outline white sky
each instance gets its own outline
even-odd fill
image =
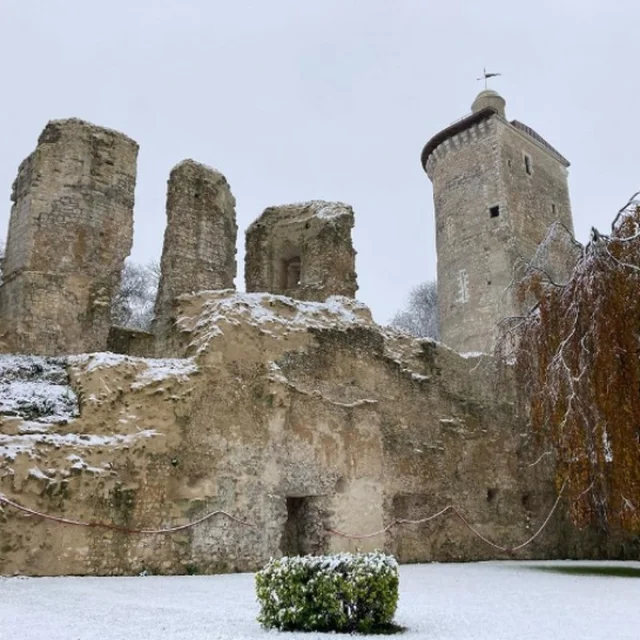
[[[20,161],[34,149],[39,133],[49,119],[75,116],[125,132],[140,143],[133,260],[159,259],[165,222],[164,201],[169,170],[187,156],[216,167],[225,174],[237,199],[239,286],[242,290],[244,228],[269,205],[313,199],[341,200],[354,206],[359,298],[371,306],[378,322],[386,322],[404,302],[411,287],[435,275],[435,247],[431,186],[419,163],[422,146],[435,132],[469,111],[483,66],[505,74],[491,85],[507,99],[507,115],[533,127],[572,162],[570,180],[576,236],[584,242],[592,225],[606,231],[615,212],[640,185],[637,75],[640,69],[640,41],[636,34],[640,8],[638,0],[440,0],[45,0],[0,0],[0,69],[4,93],[0,105],[0,194],[0,234],[8,226],[10,188]]]

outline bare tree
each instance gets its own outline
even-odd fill
[[[153,319],[154,305],[158,287],[160,269],[157,262],[151,262],[145,265],[138,264],[126,261],[121,277],[120,287],[112,302],[111,315],[113,325],[142,330],[149,330]]]
[[[391,326],[405,331],[417,337],[439,338],[439,331],[437,301],[437,287],[435,281],[427,281],[413,288],[409,295],[406,308],[398,312],[391,320]]]

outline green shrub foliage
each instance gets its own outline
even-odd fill
[[[376,552],[365,554],[352,554],[346,553],[328,556],[286,557],[270,561],[256,576],[257,595],[261,608],[258,620],[264,627],[282,630],[353,632],[365,633],[385,630],[390,627],[397,607],[399,579],[397,561],[391,556]]]

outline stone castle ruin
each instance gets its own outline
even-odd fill
[[[374,324],[366,306],[356,300],[355,252],[351,242],[354,213],[346,204],[319,201],[268,208],[246,231],[246,293],[234,291],[236,240],[235,200],[222,173],[188,159],[173,168],[168,182],[167,219],[154,324],[151,334],[109,326],[109,307],[131,245],[137,145],[124,135],[75,120],[49,122],[33,154],[21,165],[13,190],[4,282],[0,287],[0,385],[0,574],[58,575],[252,571],[276,555],[384,548],[404,562],[504,558],[514,546],[522,558],[586,557],[630,554],[628,539],[574,528],[559,503],[554,456],[530,435],[510,369],[496,370],[492,357],[466,354]],[[494,94],[481,93],[470,116],[440,133],[426,146],[422,162],[434,182],[442,327],[446,342],[457,351],[487,351],[503,313],[513,313],[513,300],[498,295],[519,258],[562,266],[571,263],[562,240],[537,248],[555,219],[572,230],[564,159],[530,129],[504,119],[504,101]]]
[[[285,295],[302,300],[323,301],[332,295],[354,297],[357,289],[355,266],[355,252],[352,246],[351,233],[354,223],[353,209],[345,204],[317,201],[302,204],[268,208],[247,230],[246,239],[245,279],[247,292],[268,292]]]

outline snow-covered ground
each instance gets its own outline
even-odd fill
[[[587,563],[492,562],[488,563],[411,565],[400,567],[400,601],[396,621],[409,629],[395,638],[453,639],[458,640],[570,640],[637,639],[640,635],[640,579],[632,577],[575,576],[535,570],[542,565],[583,565]],[[0,639],[5,640],[196,640],[274,638],[279,634],[262,630],[256,622],[257,606],[254,596],[253,574],[213,576],[106,578],[0,578]],[[285,633],[282,640],[311,640],[332,635]],[[640,569],[640,561],[614,564]]]

